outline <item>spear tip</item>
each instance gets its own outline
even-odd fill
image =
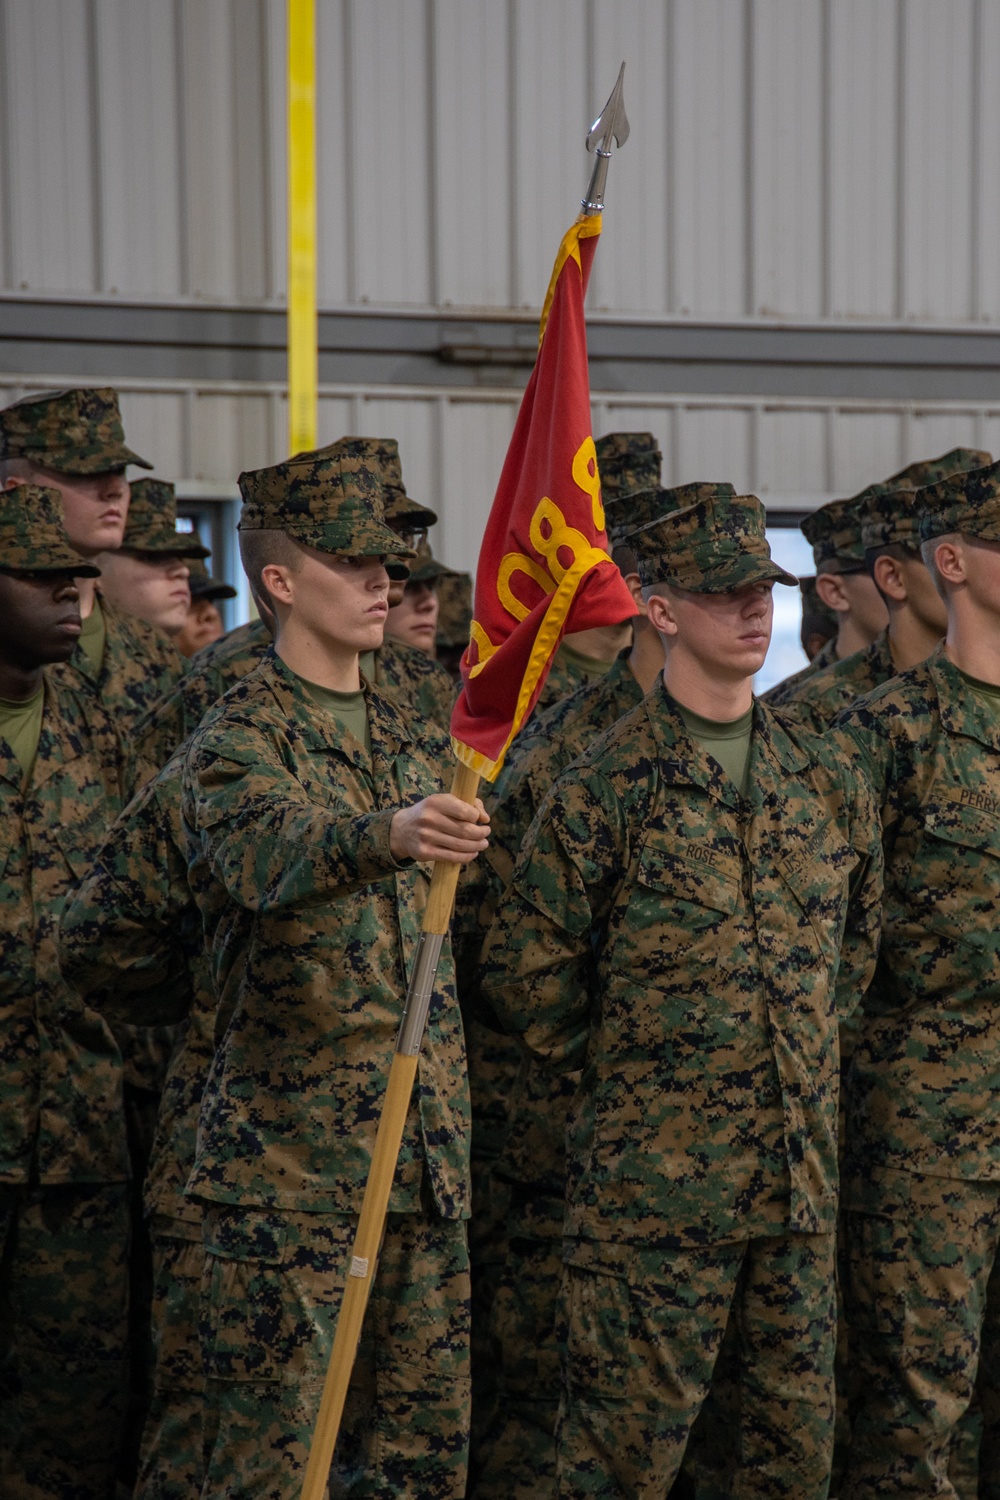
[[[586,148],[589,153],[602,148],[609,149],[612,137],[620,149],[628,139],[630,128],[624,106],[623,89],[625,62],[622,61],[616,82],[605,106],[598,118],[593,123],[586,139]]]
[[[597,154],[587,192],[582,202],[583,212],[589,214],[598,214],[602,212],[607,170],[612,152],[612,140],[621,148],[628,139],[630,127],[624,107],[623,88],[625,65],[623,61],[613,90],[602,112],[591,128],[586,140],[586,149]]]

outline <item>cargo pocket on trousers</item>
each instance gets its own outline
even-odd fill
[[[564,1267],[562,1290],[566,1323],[566,1361],[568,1382],[571,1392],[586,1404],[596,1397],[602,1402],[623,1400],[631,1383],[630,1368],[641,1353],[637,1346],[632,1305],[632,1288],[624,1277],[574,1265]]]
[[[905,1226],[898,1221],[848,1209],[845,1216],[842,1273],[842,1292],[845,1317],[849,1330],[901,1339],[906,1321],[906,1303],[907,1271],[904,1252],[907,1235]]]
[[[288,1374],[289,1361],[297,1345],[298,1303],[282,1269],[288,1227],[279,1217],[264,1213],[219,1207],[207,1209],[204,1227],[205,1258],[201,1295],[200,1330],[206,1377],[235,1382],[275,1382]]]

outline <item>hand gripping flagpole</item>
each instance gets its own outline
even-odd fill
[[[335,1333],[334,1342],[301,1493],[302,1500],[325,1500],[329,1475],[369,1296],[375,1277],[391,1192],[442,947],[449,927],[461,866],[440,860],[434,864],[427,904],[390,1072]],[[630,133],[623,101],[624,62],[609,100],[587,137],[587,149],[598,153],[583,205],[584,214],[601,213],[612,139],[621,147]],[[462,763],[456,765],[451,794],[471,805],[475,803],[480,776]]]

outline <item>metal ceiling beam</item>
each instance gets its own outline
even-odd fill
[[[837,324],[798,325],[667,322],[597,316],[588,325],[592,389],[605,392],[783,396],[868,400],[1000,400],[1000,330]],[[286,317],[281,309],[0,297],[0,372],[77,372],[81,378],[284,381],[286,368]],[[536,355],[537,323],[533,315],[340,311],[319,314],[319,376],[323,384],[373,384],[444,387],[522,387]]]

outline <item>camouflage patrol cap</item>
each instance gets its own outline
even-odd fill
[[[372,440],[345,438],[318,450],[301,453],[280,464],[240,474],[238,481],[243,500],[239,530],[270,529],[283,531],[305,545],[343,556],[412,556],[416,554],[384,523],[384,474],[371,449]]]
[[[442,648],[464,647],[469,643],[473,611],[473,585],[471,575],[467,573],[450,571],[441,577],[438,584],[439,609],[436,642]]]
[[[624,496],[612,503],[613,509],[606,509],[608,535],[613,547],[628,546],[632,533],[646,526],[666,513],[685,508],[699,500],[720,496],[734,496],[736,492],[732,484],[695,481],[669,489],[655,488]]]
[[[898,482],[871,485],[857,497],[861,526],[862,543],[866,553],[893,545],[900,545],[915,550],[919,549],[920,508],[916,500],[917,491],[909,487],[901,487]]]
[[[342,441],[366,444],[366,449],[382,470],[385,485],[384,508],[384,519],[392,529],[401,531],[424,530],[437,523],[438,516],[433,510],[412,499],[405,490],[397,441],[389,438],[369,439],[346,438]]]
[[[920,537],[925,541],[954,532],[976,539],[987,541],[1000,541],[1000,463],[993,463],[969,471],[958,473],[918,492],[918,502],[921,510]]]
[[[595,445],[598,472],[601,484],[602,500],[605,507],[637,492],[654,489],[660,485],[662,460],[660,448],[653,434],[646,432],[614,432],[597,439]]]
[[[126,447],[117,394],[112,388],[79,388],[25,397],[0,411],[0,458],[23,458],[37,466],[68,474],[99,474],[130,465],[151,469],[153,465]]]
[[[801,522],[800,530],[812,547],[816,571],[845,573],[863,571],[865,564],[857,497],[832,501],[815,511]]]
[[[409,581],[414,583],[423,582],[432,582],[448,574],[450,570],[441,562],[433,556],[429,542],[424,537],[416,544],[416,557],[409,567]]]
[[[101,569],[82,559],[71,546],[65,532],[61,497],[58,490],[45,486],[15,484],[0,493],[0,572],[66,573],[76,577],[99,577]]]
[[[956,474],[992,464],[992,456],[986,451],[958,447],[934,459],[912,463],[885,481],[886,486],[906,486],[915,490],[933,485]]]
[[[122,547],[122,551],[156,553],[194,559],[209,557],[209,550],[202,545],[196,533],[179,532],[176,527],[177,515],[174,484],[161,480],[144,478],[133,483]]]
[[[233,598],[237,597],[237,589],[223,581],[213,578],[209,573],[202,558],[193,556],[188,563],[189,574],[188,581],[192,600],[203,599],[211,600]]]
[[[795,587],[797,579],[772,561],[766,536],[764,507],[757,497],[720,494],[706,497],[682,509],[668,513],[630,536],[629,543],[637,555],[640,580],[643,588],[662,581],[682,590],[700,593],[726,593],[755,582],[776,581]]]

